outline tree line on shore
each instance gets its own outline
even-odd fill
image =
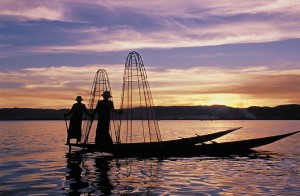
[[[273,107],[262,107],[254,106],[246,108],[235,108],[221,105],[203,106],[156,106],[154,109],[158,120],[300,120],[300,105],[296,104],[290,104],[288,105],[281,105]],[[67,113],[68,109],[47,109],[25,108],[2,108],[0,111],[0,120],[64,120],[64,114]],[[132,119],[140,119],[139,115],[134,115]],[[134,108],[131,110],[135,110]]]

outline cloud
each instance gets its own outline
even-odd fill
[[[228,69],[213,67],[195,67],[187,69],[168,69],[164,71],[149,67],[147,70],[148,79],[153,95],[155,105],[202,105],[223,104],[236,107],[245,107],[253,105],[262,105],[271,106],[292,103],[300,103],[300,69],[278,71],[265,67],[254,67],[234,69]],[[80,67],[75,67],[65,66],[45,68],[28,68],[13,72],[1,71],[0,76],[1,88],[0,107],[21,107],[64,108],[69,106],[77,95],[82,95],[87,103],[90,92],[92,81],[96,72],[100,68],[105,68],[108,74],[111,84],[112,92],[116,107],[118,107],[121,100],[123,65],[109,65],[105,66],[97,65],[87,65]],[[11,85],[16,82],[19,85]]]
[[[276,70],[272,70],[266,67],[252,67],[245,69],[223,69],[215,67],[204,67],[200,68],[197,67],[189,69],[184,69],[168,70],[162,73],[149,73],[149,79],[156,88],[153,92],[154,96],[159,97],[159,103],[169,103],[181,105],[197,104],[202,105],[217,104],[221,104],[221,103],[233,106],[238,106],[242,103],[243,106],[258,105],[276,105],[290,103],[300,103],[299,94],[300,96],[300,90],[299,86],[300,82],[300,70],[298,69],[281,71]],[[170,97],[172,101],[167,101]]]
[[[299,6],[300,2],[299,0],[290,1],[282,0],[277,0],[268,2],[252,1],[241,1],[237,0],[213,2],[209,0],[204,0],[200,1],[196,0],[170,2],[157,0],[136,2],[135,0],[124,1],[120,0],[110,1],[89,1],[89,2],[82,0],[54,0],[50,2],[46,1],[30,1],[8,0],[2,0],[0,4],[0,14],[8,13],[7,15],[23,16],[28,19],[44,19],[63,20],[67,18],[70,20],[78,20],[76,13],[77,9],[92,9],[97,8],[101,10],[104,8],[112,13],[116,16],[122,17],[122,13],[129,13],[149,16],[156,19],[161,18],[168,19],[172,18],[193,19],[206,19],[217,17],[247,15],[272,14],[290,16],[292,15],[297,16],[300,10]]]
[[[19,1],[3,0],[0,4],[0,16],[18,20],[43,20],[41,19],[48,20],[64,20],[63,12],[62,8],[59,3],[58,3],[54,1],[50,4],[48,3],[43,3],[43,1]]]
[[[241,1],[237,0],[213,2],[209,0],[204,0],[200,1],[196,0],[192,0],[179,2],[154,0],[152,1],[147,1],[136,3],[136,1],[126,1],[118,0],[116,1],[94,1],[92,4],[104,6],[112,10],[118,11],[122,9],[126,10],[130,9],[134,11],[132,12],[147,13],[148,15],[169,16],[181,16],[185,18],[194,18],[199,17],[206,18],[210,16],[227,15],[248,14],[267,13],[271,13],[275,12],[280,13],[298,13],[300,8],[294,5],[300,4],[299,0],[291,2],[292,1],[279,0],[267,2],[251,1]]]
[[[210,46],[241,43],[256,43],[298,38],[300,33],[300,20],[298,16],[300,9],[300,1],[279,1],[266,2],[246,1],[213,2],[209,1],[169,2],[153,1],[149,2],[123,1],[97,1],[89,2],[78,0],[66,1],[37,1],[22,3],[22,1],[3,1],[0,5],[0,16],[13,16],[22,20],[39,20],[43,19],[50,20],[34,24],[35,30],[27,29],[21,29],[28,33],[32,31],[47,35],[48,42],[37,43],[33,41],[24,46],[18,37],[24,35],[20,34],[9,37],[8,43],[15,43],[3,51],[1,56],[5,57],[11,47],[23,54],[63,53],[125,51],[144,48],[168,48],[189,47]],[[39,26],[44,27],[51,21],[60,21],[67,24],[47,28],[52,32],[39,31]],[[24,25],[20,23],[15,25]]]
[[[24,107],[55,108],[61,108],[68,107],[73,101],[74,97],[81,95],[87,100],[89,99],[91,87],[95,73],[100,68],[106,68],[110,71],[111,87],[120,91],[121,86],[119,85],[122,78],[123,71],[122,67],[116,65],[112,66],[90,65],[86,65],[88,66],[76,67],[65,66],[42,68],[29,68],[12,71],[4,71],[0,72],[0,80],[1,84],[0,88],[2,105],[0,103],[0,108],[7,107]],[[119,92],[116,97],[120,96]],[[118,79],[115,81],[116,75]],[[18,85],[12,85],[16,83]],[[118,87],[115,87],[117,83]]]
[[[206,27],[197,27],[191,28],[187,31],[188,26],[179,28],[172,30],[162,30],[158,32],[152,32],[150,31],[145,33],[131,27],[125,26],[114,29],[106,28],[96,28],[86,29],[77,32],[77,36],[84,37],[83,39],[76,40],[73,44],[27,47],[31,53],[71,53],[86,52],[101,52],[124,51],[144,48],[159,48],[164,49],[184,47],[214,46],[217,45],[245,43],[255,43],[275,41],[288,39],[298,37],[299,33],[299,29],[292,28],[286,25],[281,25],[281,26],[270,23],[262,22],[239,22],[227,24],[217,25]]]

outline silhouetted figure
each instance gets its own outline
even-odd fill
[[[82,134],[81,132],[82,126],[82,116],[84,111],[87,115],[88,113],[88,111],[85,105],[86,104],[81,103],[83,100],[81,96],[77,96],[76,99],[77,103],[74,104],[69,112],[65,114],[65,117],[71,114],[72,114],[70,121],[69,127],[68,129],[67,144],[70,144],[70,139],[76,138],[76,143],[80,142]]]
[[[110,121],[111,111],[118,113],[122,113],[122,111],[119,111],[114,108],[113,102],[108,99],[112,97],[109,91],[105,91],[102,95],[103,96],[103,100],[99,100],[96,107],[94,111],[94,114],[98,113],[98,122],[96,132],[96,136],[95,140],[96,150],[98,150],[104,152],[112,152],[112,146],[113,142],[109,132]]]

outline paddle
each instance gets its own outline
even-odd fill
[[[82,155],[84,151],[84,149],[88,139],[90,130],[93,122],[94,117],[91,113],[90,118],[89,122],[90,120],[90,122],[88,126],[88,130],[87,130],[85,135],[84,140],[82,147],[81,153],[80,154],[80,158],[82,158]]]
[[[68,136],[69,134],[69,130],[67,121],[66,116],[65,114],[64,117],[67,133],[67,144],[69,144],[69,152],[71,152],[71,148],[70,141],[68,137],[70,136]]]
[[[69,132],[68,127],[66,116],[64,114],[64,118],[67,132]]]

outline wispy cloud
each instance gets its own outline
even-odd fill
[[[38,68],[29,68],[12,71],[6,71],[0,72],[0,91],[2,94],[0,100],[3,101],[0,107],[40,107],[45,108],[49,107],[60,108],[69,107],[70,103],[78,95],[83,95],[85,99],[89,98],[92,81],[96,72],[100,68],[107,68],[99,65],[87,65],[89,66],[78,67],[62,66],[58,67]],[[111,85],[113,89],[117,89],[120,93],[120,86],[116,87],[116,81],[121,81],[123,68],[115,65],[107,67],[111,72],[110,77],[112,77]],[[118,80],[114,80],[115,75],[118,75]]]
[[[64,13],[62,9],[63,9],[60,3],[54,1],[53,0],[51,4],[41,1],[18,1],[4,0],[0,2],[0,16],[22,21],[29,20],[64,20]]]
[[[26,20],[39,20],[43,19],[66,22],[72,24],[63,27],[48,35],[54,41],[58,36],[68,38],[68,42],[61,43],[53,42],[23,46],[16,43],[12,47],[19,49],[21,53],[61,53],[122,51],[127,50],[146,48],[166,48],[189,47],[219,45],[225,44],[262,42],[275,41],[287,39],[298,38],[300,33],[300,20],[298,16],[300,9],[300,1],[274,1],[270,2],[242,1],[216,2],[207,1],[169,2],[153,1],[149,2],[123,1],[99,1],[89,2],[77,0],[71,1],[66,0],[49,2],[39,1],[28,2],[16,1],[3,1],[0,5],[0,16],[9,16]],[[1,55],[5,57],[5,52]],[[94,11],[92,16],[89,14]]]
[[[169,69],[162,72],[158,70],[150,68],[147,72],[154,99],[155,105],[201,105],[224,104],[236,107],[246,107],[252,105],[275,105],[300,102],[300,69],[280,71],[276,70],[271,70],[266,67],[251,67],[244,69],[223,69],[215,67],[195,67],[188,69]],[[110,65],[104,67],[100,65],[88,65],[79,68],[66,66],[46,68],[30,68],[12,72],[4,72],[0,73],[0,78],[2,84],[0,102],[0,107],[47,107],[64,108],[69,106],[77,95],[81,95],[88,101],[91,86],[94,75],[99,68],[105,68],[109,75],[112,90],[116,106],[120,104],[123,70],[123,65]],[[12,88],[11,86],[12,82],[19,84]],[[10,87],[5,89],[5,84]],[[5,75],[5,80],[1,78]]]

